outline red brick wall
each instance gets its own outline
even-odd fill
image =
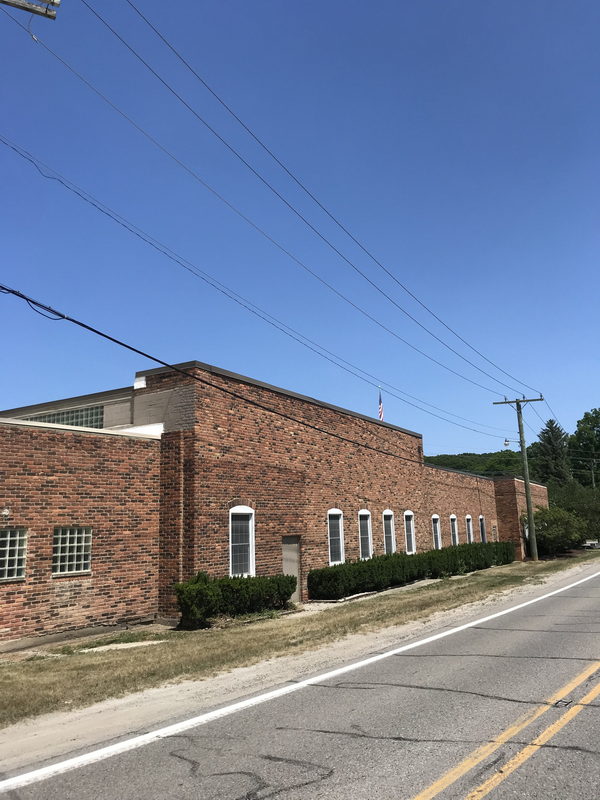
[[[521,516],[527,512],[526,506],[525,487],[523,480],[511,478],[502,478],[495,481],[496,500],[499,522],[499,534],[501,540],[509,540],[515,542],[517,557],[523,559],[525,555],[525,546],[523,538],[524,534],[521,523]],[[548,493],[546,487],[532,482],[531,487],[532,501],[534,509],[548,506]]]
[[[156,613],[158,602],[158,522],[160,442],[119,436],[81,433],[58,429],[0,424],[0,506],[12,510],[7,523],[0,522],[0,527],[25,527],[28,533],[25,580],[0,582],[0,640],[95,625],[111,624]],[[53,526],[92,526],[92,572],[86,575],[51,577]]]
[[[521,481],[494,481],[423,465],[421,436],[236,379],[196,368],[196,374],[232,394],[173,373],[149,374],[144,393],[185,385],[161,441],[31,426],[1,424],[0,506],[12,509],[8,525],[29,530],[26,580],[0,583],[0,639],[122,621],[176,610],[172,585],[202,569],[215,576],[229,573],[229,510],[236,505],[250,506],[255,511],[256,574],[274,574],[282,570],[282,536],[296,535],[300,538],[302,596],[305,600],[307,571],[328,564],[327,510],[334,507],[343,510],[345,559],[359,558],[358,511],[367,508],[371,513],[374,555],[384,553],[383,510],[394,511],[397,549],[405,549],[403,514],[409,509],[414,513],[417,549],[432,549],[432,514],[439,514],[443,546],[450,545],[450,514],[457,515],[460,542],[466,541],[465,516],[472,516],[474,539],[479,542],[479,515],[485,516],[488,540],[519,538],[519,516],[525,504]],[[51,577],[52,529],[58,525],[92,526],[92,575]],[[534,504],[548,504],[545,487],[534,486]],[[255,404],[280,411],[280,417]]]
[[[428,465],[424,471],[423,482],[420,488],[421,500],[421,508],[424,515],[423,526],[428,530],[422,540],[422,549],[431,549],[433,545],[431,521],[431,514],[436,513],[440,515],[443,547],[451,545],[450,532],[450,514],[456,514],[460,544],[466,543],[466,516],[471,515],[474,541],[481,541],[479,517],[483,515],[488,542],[496,541],[498,537],[498,525],[494,487],[494,483],[491,479],[443,470]]]
[[[232,378],[195,369],[197,375],[240,396],[290,416],[285,419],[211,387],[171,374],[148,375],[146,391],[167,388],[181,381],[193,384],[196,396],[194,459],[188,469],[193,475],[178,513],[187,519],[184,537],[188,540],[188,559],[184,572],[204,569],[213,575],[229,573],[229,508],[240,503],[255,509],[256,557],[257,574],[279,572],[282,567],[282,535],[300,535],[303,597],[308,570],[328,564],[327,510],[336,507],[344,512],[345,559],[359,557],[358,512],[364,508],[371,512],[374,554],[384,553],[382,515],[385,508],[395,511],[397,549],[404,549],[403,511],[414,511],[418,550],[432,549],[431,514],[440,514],[444,546],[450,543],[449,514],[457,514],[461,543],[465,541],[465,514],[472,514],[475,540],[479,540],[479,514],[486,517],[488,540],[492,541],[497,523],[493,481],[423,466],[421,437],[363,419]],[[172,607],[172,581],[177,572],[174,558],[167,558],[161,580],[161,605],[166,612]],[[164,435],[164,460],[172,461],[178,433]],[[177,521],[164,518],[163,531],[177,529]],[[314,428],[336,433],[336,439]],[[370,450],[347,440],[369,445]]]

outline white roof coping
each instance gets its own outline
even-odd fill
[[[0,424],[7,425],[69,431],[79,433],[112,436],[118,436],[137,439],[143,439],[160,440],[162,436],[158,433],[141,433],[110,429],[92,428],[62,424],[38,422],[27,420],[0,417]]]

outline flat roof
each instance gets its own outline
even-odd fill
[[[422,439],[422,434],[380,420],[345,408],[333,405],[309,396],[304,395],[272,385],[267,383],[202,362],[194,361],[171,365],[181,371],[190,370],[196,368],[220,376],[262,388],[270,391],[297,399],[325,408],[339,412],[394,430]],[[144,377],[163,373],[167,374],[174,371],[169,367],[161,367],[137,372],[136,377]]]

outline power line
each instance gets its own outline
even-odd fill
[[[347,443],[400,460],[425,466],[423,461],[405,456],[355,440],[293,416],[278,409],[273,408],[233,390],[228,389],[213,382],[165,361],[125,342],[82,321],[72,317],[20,292],[5,285],[0,284],[0,292],[7,294],[11,294],[42,311],[46,312],[92,333],[173,371],[219,391],[235,399],[291,422]]]
[[[533,434],[536,439],[537,439],[539,435],[529,422],[524,418],[523,419],[523,420],[525,424]]]
[[[553,419],[559,426],[565,430],[559,421],[557,416],[550,405],[545,396],[544,398],[544,402],[551,414]],[[540,415],[535,406],[531,407],[545,427],[547,421]]]
[[[484,435],[496,438],[504,438],[497,435],[466,426],[444,418],[396,394],[397,391],[416,401],[449,415],[473,424],[500,430],[505,430],[473,421],[422,400],[375,376],[324,347],[254,304],[206,272],[175,252],[170,248],[150,235],[73,183],[49,166],[10,141],[0,134],[0,142],[22,158],[34,166],[42,177],[55,181],[87,203],[196,277],[200,279],[270,325],[321,357],[359,379],[374,387],[382,385],[389,387],[388,393],[405,403],[421,411],[451,424]],[[50,171],[53,175],[44,173],[43,169]]]
[[[547,425],[546,424],[546,422],[540,414],[535,406],[531,406],[532,409],[536,415],[542,423],[543,426]]]
[[[433,363],[469,383],[496,395],[499,392],[455,370],[419,348],[391,329],[336,288],[274,238],[209,184],[192,168],[176,156],[129,116],[36,35],[30,34],[32,38],[116,112],[154,145],[238,216],[291,260],[346,303],[390,335]],[[0,10],[27,33],[26,28],[3,9]]]
[[[85,0],[80,1],[164,87],[242,163],[264,185],[319,238],[351,268],[400,311],[447,349],[475,369],[501,385],[514,391],[518,391],[476,364],[446,342],[422,323],[396,301],[326,237],[256,169],[252,166],[248,160],[190,105],[181,94],[176,91],[167,80],[162,77],[151,65],[132,45]]]
[[[241,126],[252,138],[333,222],[377,265],[401,288],[437,321],[464,344],[488,363],[505,375],[518,383],[535,392],[536,390],[503,369],[472,345],[443,320],[426,304],[417,296],[356,237],[315,195],[240,117],[192,66],[160,31],[139,9],[131,0],[124,0],[151,29],[218,102]]]
[[[554,419],[561,427],[564,431],[564,426],[562,426],[557,416],[550,405],[547,399],[545,397],[545,403],[548,408],[549,409],[551,414]]]

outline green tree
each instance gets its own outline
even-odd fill
[[[555,420],[550,419],[541,430],[537,442],[530,447],[529,453],[531,461],[531,470],[536,479],[544,484],[551,482],[561,485],[567,483],[571,477],[569,458],[569,436]]]
[[[583,418],[578,421],[575,433],[571,437],[569,443],[569,453],[573,470],[578,481],[585,486],[597,487],[597,468],[600,464],[600,409],[596,408],[584,413]]]
[[[572,480],[563,485],[551,483],[548,488],[549,492],[549,499],[551,506],[558,507],[574,513],[586,523],[585,537],[591,539],[600,539],[600,491],[589,486],[582,486],[577,480]]]
[[[538,509],[535,513],[536,538],[540,555],[556,555],[567,551],[581,544],[585,537],[586,527],[585,522],[576,515],[561,508],[555,507]]]
[[[477,454],[473,453],[447,454],[425,457],[425,462],[452,469],[460,470],[485,475],[509,475],[522,476],[522,461],[520,452],[509,450],[500,451]]]

